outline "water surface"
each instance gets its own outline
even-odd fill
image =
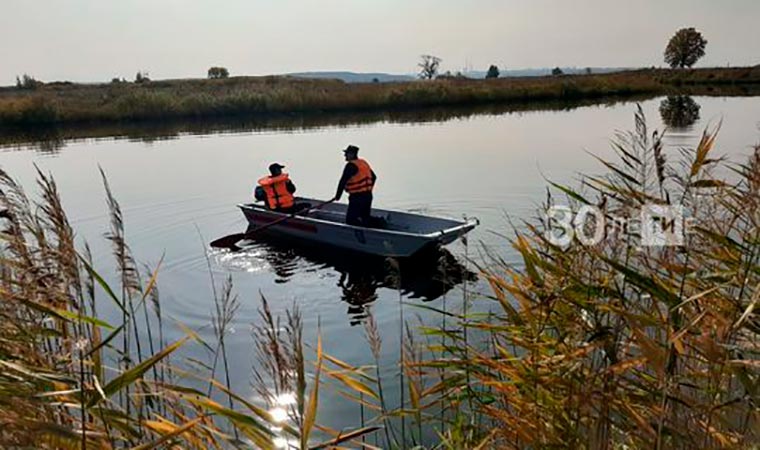
[[[238,392],[253,396],[250,380],[253,350],[250,334],[251,324],[260,321],[256,312],[260,294],[267,297],[275,313],[297,304],[304,316],[306,340],[313,343],[319,321],[326,351],[351,364],[367,364],[371,359],[361,324],[367,314],[373,314],[383,335],[384,373],[392,377],[398,357],[399,301],[457,308],[463,288],[487,291],[487,287],[468,276],[442,275],[432,261],[403,272],[401,284],[388,277],[388,268],[383,260],[357,260],[339,253],[296,249],[277,241],[262,241],[237,254],[209,252],[206,243],[225,234],[244,231],[246,223],[234,204],[248,201],[254,184],[272,161],[283,163],[303,196],[328,199],[333,193],[343,165],[341,149],[356,144],[378,175],[375,206],[452,217],[478,217],[482,224],[470,234],[467,248],[460,242],[451,245],[445,259],[460,275],[463,265],[475,270],[465,256],[479,261],[482,245],[509,262],[520,264],[503,235],[510,235],[512,226],[536,216],[536,208],[546,196],[546,179],[573,184],[580,173],[601,173],[600,166],[588,153],[612,158],[609,142],[615,130],[633,129],[634,102],[603,106],[584,106],[572,109],[444,115],[418,123],[411,120],[342,120],[335,124],[316,122],[247,129],[244,125],[224,133],[173,133],[170,140],[158,132],[141,139],[139,130],[102,132],[103,137],[70,141],[61,138],[11,147],[0,153],[0,165],[33,192],[35,166],[54,175],[79,239],[91,243],[98,267],[112,267],[109,246],[101,236],[108,230],[107,210],[98,166],[104,170],[125,214],[127,238],[137,259],[154,267],[163,258],[159,281],[164,314],[212,338],[210,319],[213,308],[211,275],[218,286],[230,274],[241,303],[228,340],[232,382]],[[717,151],[738,160],[760,141],[760,101],[752,97],[695,97],[700,110],[692,125],[681,123],[666,136],[666,153],[673,160],[681,147],[695,145],[703,127],[723,121]],[[334,427],[356,425],[357,407],[330,395],[323,396],[320,421]],[[659,110],[662,99],[645,100],[642,105],[652,127],[664,127]],[[406,306],[406,319],[414,323],[426,313]],[[183,331],[170,324],[168,339],[178,338]],[[388,378],[389,396],[395,398],[394,379]],[[126,139],[110,139],[108,134],[126,134]]]

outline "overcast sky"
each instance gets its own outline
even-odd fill
[[[28,73],[41,80],[106,81],[117,76],[132,79],[138,70],[148,71],[152,78],[203,77],[210,65],[223,65],[234,75],[255,75],[302,71],[335,70],[413,73],[420,54],[429,53],[443,58],[442,70],[484,70],[491,64],[513,69],[561,66],[660,66],[666,42],[678,27],[695,26],[708,39],[707,54],[699,66],[760,64],[760,0],[309,0],[0,0],[0,85],[12,84],[17,74]]]

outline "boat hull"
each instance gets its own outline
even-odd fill
[[[368,254],[390,257],[410,257],[427,248],[450,243],[470,231],[478,224],[477,219],[464,221],[436,218],[401,212],[373,209],[373,215],[383,217],[388,223],[388,227],[383,229],[354,226],[345,224],[344,220],[346,206],[342,204],[331,204],[305,215],[297,215],[262,231],[271,236],[283,236]],[[287,214],[272,211],[254,204],[243,204],[239,206],[249,223],[250,231],[286,217]],[[297,199],[317,205],[320,201],[309,199]]]

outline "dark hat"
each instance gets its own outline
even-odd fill
[[[345,153],[354,153],[354,154],[358,153],[359,149],[359,148],[353,145],[349,145],[342,151]]]
[[[273,173],[284,168],[285,168],[285,166],[278,163],[272,163],[269,167],[270,174],[271,173]]]

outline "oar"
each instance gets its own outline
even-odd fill
[[[315,211],[328,204],[332,203],[336,200],[334,198],[330,200],[322,202],[311,208],[305,211],[297,211],[277,220],[249,231],[242,233],[231,234],[210,242],[210,246],[216,248],[235,248],[237,242],[251,237],[259,232],[288,220],[300,214],[305,215]]]

